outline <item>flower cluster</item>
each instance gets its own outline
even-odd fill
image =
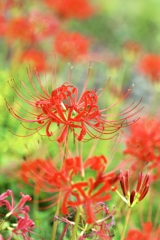
[[[27,201],[31,201],[31,197],[29,195],[25,195],[21,192],[21,199],[17,205],[15,205],[13,192],[11,190],[7,190],[6,192],[1,194],[0,197],[0,204],[1,210],[3,207],[7,211],[6,215],[2,217],[1,222],[0,228],[1,238],[0,239],[3,239],[2,236],[4,236],[4,239],[8,239],[8,240],[13,239],[14,236],[20,236],[24,238],[25,240],[29,240],[30,238],[30,233],[33,233],[34,226],[34,222],[30,219],[29,214],[28,214],[30,210],[29,206],[25,205]],[[9,197],[11,198],[11,202],[6,199]]]
[[[124,172],[122,171],[121,170],[120,178],[120,182],[121,188],[123,192],[123,197],[117,190],[117,192],[122,199],[123,201],[127,203],[129,207],[133,207],[135,205],[140,201],[144,199],[144,198],[148,192],[149,188],[149,174],[146,174],[144,177],[142,173],[139,174],[137,185],[135,190],[130,191],[129,178],[129,171]]]

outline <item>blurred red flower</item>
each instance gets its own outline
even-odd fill
[[[160,128],[160,122],[158,119],[154,118],[146,118],[148,117],[141,119],[134,124],[135,125],[130,126],[130,136],[127,138],[126,143],[126,148],[124,152],[125,154],[129,154],[137,158],[138,160],[147,162],[152,161],[160,161],[160,134],[159,136]]]
[[[6,37],[8,41],[12,43],[14,41],[18,40],[31,43],[35,41],[35,38],[33,26],[30,23],[28,18],[26,17],[16,17],[18,18],[14,18],[10,19],[7,23],[6,30]]]
[[[152,54],[146,54],[141,60],[139,64],[139,68],[141,72],[145,74],[147,76],[151,78],[151,80],[155,81],[159,81],[160,79],[160,55]]]
[[[36,69],[36,71],[41,72],[48,70],[50,68],[47,65],[46,61],[46,57],[44,53],[38,50],[32,49],[28,50],[25,50],[27,51],[23,52],[22,56],[20,58],[21,61],[26,63],[27,64],[32,64],[30,65]]]
[[[160,226],[159,228],[155,230],[153,227],[153,226],[151,222],[147,222],[143,224],[143,226],[142,230],[135,229],[129,230],[127,237],[126,236],[125,240],[135,240],[139,239],[144,240],[159,240],[160,238]]]
[[[51,171],[52,173],[56,171],[52,161],[48,160],[39,159],[35,159],[33,160],[27,160],[22,163],[20,168],[19,175],[22,180],[24,183],[33,187],[34,187],[36,194],[38,194],[44,186],[47,182],[48,184],[48,179],[50,179],[51,175]]]
[[[30,12],[29,17],[29,21],[32,26],[33,26],[36,38],[39,41],[47,37],[54,36],[59,27],[60,23],[58,19],[54,16],[49,14],[45,14],[37,10],[33,10],[35,11]]]
[[[82,19],[92,16],[95,11],[95,10],[90,4],[88,0],[45,0],[45,3],[51,8],[60,16],[64,18],[77,18]]]
[[[149,168],[150,169],[154,168],[158,171],[155,173],[154,178],[155,178],[159,177],[160,165],[160,134],[159,136],[160,128],[160,123],[159,119],[146,117],[146,118],[141,119],[136,123],[134,125],[130,126],[130,130],[131,134],[130,135],[127,139],[126,142],[126,150],[125,148],[124,154],[128,154],[128,155],[133,157],[135,162],[135,164],[133,164],[133,167],[137,168],[137,160],[139,164],[142,163],[145,167],[147,163]]]
[[[79,33],[60,32],[55,36],[54,46],[54,50],[61,56],[66,59],[74,61],[79,59],[79,58],[84,56],[88,53],[89,45],[89,40],[84,36]]]

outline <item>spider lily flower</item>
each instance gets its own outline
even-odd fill
[[[68,214],[68,207],[78,207],[83,205],[85,209],[86,215],[86,221],[89,223],[93,223],[95,219],[95,215],[93,211],[93,206],[99,202],[107,201],[111,198],[110,193],[112,184],[113,184],[117,181],[116,174],[110,173],[104,173],[105,169],[103,165],[106,160],[104,156],[96,156],[88,160],[85,166],[85,161],[84,162],[78,157],[64,159],[63,165],[61,170],[50,171],[50,168],[49,171],[50,177],[45,183],[42,187],[42,191],[49,192],[47,193],[53,194],[54,192],[54,196],[49,198],[43,201],[50,202],[51,200],[51,204],[49,207],[53,206],[57,201],[61,201],[61,210],[62,214]],[[92,167],[93,173],[90,172],[90,176],[89,178],[87,171],[90,170],[90,160],[92,159],[94,160],[93,169]],[[95,169],[95,158],[97,161],[97,165],[99,168]],[[82,179],[81,172],[82,167],[84,174]],[[79,181],[78,175],[81,179]],[[75,168],[74,170],[74,166],[78,166]],[[91,176],[93,174],[94,177]]]
[[[21,197],[21,200],[17,203],[19,204],[15,205],[14,200],[14,196],[12,190],[10,193],[11,200],[11,204],[9,206],[9,213],[7,213],[6,217],[9,217],[11,215],[15,216],[15,217],[19,215],[19,214],[23,214],[29,212],[30,208],[29,210],[29,206],[23,206],[25,205],[27,201],[31,201],[32,198],[28,195],[24,195],[23,193],[20,193]]]
[[[160,138],[159,134],[160,128],[160,122],[158,119],[154,118],[145,117],[131,126],[130,127],[130,137],[129,135],[126,141],[126,148],[124,152],[124,153],[134,157],[139,161],[142,161],[146,163],[151,162],[159,162],[160,160]]]
[[[17,40],[24,41],[22,42],[27,42],[31,43],[35,42],[35,35],[33,27],[30,23],[28,18],[26,17],[16,17],[18,18],[14,18],[7,22],[6,30],[5,35],[8,41],[8,42],[12,43]],[[16,27],[16,32],[15,30]]]
[[[123,100],[128,95],[129,91],[125,94],[115,103],[110,107],[101,110],[98,105],[98,101],[103,92],[104,89],[99,93],[92,90],[86,90],[87,79],[79,98],[78,88],[66,82],[49,93],[48,86],[45,87],[38,74],[36,74],[38,86],[40,88],[39,91],[34,83],[32,78],[29,73],[29,79],[32,90],[22,81],[20,86],[17,85],[14,80],[10,84],[15,93],[23,102],[24,106],[17,102],[17,108],[11,106],[6,100],[6,104],[9,111],[15,118],[22,122],[33,124],[33,128],[28,128],[23,125],[26,129],[31,130],[31,135],[38,132],[40,135],[45,128],[45,135],[49,137],[53,136],[53,140],[56,140],[60,143],[65,142],[68,136],[69,132],[72,132],[75,138],[79,141],[87,141],[94,138],[105,139],[109,139],[115,136],[118,130],[134,123],[138,119],[133,119],[136,114],[141,110],[136,108],[140,102],[136,104],[133,103],[125,109],[116,114],[109,114],[109,110]],[[29,108],[30,105],[31,111]]]
[[[47,69],[48,71],[49,67],[47,65],[46,61],[46,57],[44,53],[38,50],[34,49],[30,49],[28,50],[23,52],[21,56],[20,57],[20,61],[26,63],[26,64],[28,63],[32,65],[30,66],[33,66],[38,72],[42,72],[46,70]]]
[[[156,180],[159,176],[160,170],[160,137],[159,133],[160,129],[160,121],[156,118],[154,118],[144,117],[134,124],[134,125],[130,126],[130,134],[126,139],[126,149],[124,150],[124,154],[126,154],[131,159],[133,163],[131,168],[136,170],[139,165],[139,169],[145,166],[149,170],[154,169],[154,171],[151,175],[152,180]]]
[[[145,240],[159,240],[160,238],[160,228],[159,226],[156,230],[153,226],[152,222],[148,222],[150,221],[143,223],[142,229],[141,230],[137,229],[133,229],[129,230],[127,237],[124,239],[127,240],[143,239]]]
[[[120,197],[121,197],[123,201],[127,203],[129,207],[133,207],[135,205],[140,201],[144,199],[144,198],[147,194],[149,190],[149,174],[146,174],[144,177],[142,173],[139,174],[137,185],[135,190],[130,191],[129,178],[129,171],[126,171],[124,174],[122,170],[120,174],[120,183],[123,194],[122,196],[116,189],[116,191]]]
[[[30,238],[30,233],[33,233],[34,226],[34,222],[30,219],[28,212],[30,211],[29,206],[25,205],[27,201],[31,201],[31,197],[28,195],[24,195],[23,193],[19,193],[21,194],[21,198],[17,205],[15,205],[14,199],[14,195],[12,191],[11,190],[7,190],[6,192],[1,194],[0,197],[0,207],[5,207],[8,212],[3,218],[3,223],[1,227],[0,227],[2,231],[2,236],[3,234],[3,230],[8,233],[8,238],[6,239],[12,239],[16,236],[23,237],[23,239],[29,240]],[[5,199],[9,197],[11,198],[11,201]],[[11,222],[10,220],[13,216],[14,218],[14,223],[11,219]]]
[[[90,4],[88,0],[60,0],[62,1],[56,0],[45,0],[45,2],[48,6],[49,7],[55,11],[60,17],[65,18],[75,18],[82,19],[92,16],[95,11],[95,10]]]
[[[160,80],[160,55],[158,55],[151,53],[149,55],[149,53],[145,55],[144,55],[142,59],[140,61],[139,66],[139,70],[145,75],[151,79],[151,81],[156,82]]]
[[[71,32],[66,32],[62,31],[64,32],[58,32],[60,33],[56,34],[54,44],[54,51],[58,54],[63,58],[72,61],[76,61],[86,56],[89,50],[89,41],[86,37],[81,34],[80,34],[77,32],[69,33]]]
[[[38,194],[41,190],[46,182],[50,177],[50,172],[55,172],[55,168],[52,160],[37,159],[39,158],[32,160],[28,160],[22,163],[20,167],[19,176],[25,184],[29,185],[35,189],[35,193]]]

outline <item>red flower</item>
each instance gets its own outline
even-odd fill
[[[141,72],[142,72],[147,76],[151,78],[151,80],[155,81],[159,81],[160,79],[160,56],[155,54],[146,54],[141,60],[139,64],[139,68]]]
[[[29,160],[25,161],[21,164],[21,168],[19,172],[20,177],[24,182],[25,183],[29,185],[34,186],[36,193],[38,194],[46,183],[48,183],[48,179],[50,179],[51,175],[51,171],[52,173],[56,171],[54,166],[53,165],[52,161],[48,160],[36,159],[34,160]]]
[[[68,214],[68,207],[74,207],[82,205],[85,209],[86,215],[86,219],[87,223],[93,223],[95,220],[95,214],[93,209],[94,205],[99,202],[108,201],[110,197],[109,191],[111,190],[112,182],[114,183],[116,174],[111,173],[104,174],[105,168],[100,167],[100,169],[96,168],[93,168],[93,174],[95,177],[91,177],[91,172],[89,178],[87,171],[90,171],[90,167],[86,168],[87,164],[81,160],[80,157],[76,157],[70,158],[65,159],[62,168],[62,170],[58,170],[52,171],[48,169],[50,176],[42,187],[42,191],[50,193],[54,193],[54,196],[49,199],[51,201],[55,200],[53,204],[58,201],[61,201],[61,208],[62,214]],[[97,166],[101,166],[98,162],[102,159],[106,160],[104,156],[96,156],[92,158],[97,160]],[[83,168],[83,176],[84,180],[78,182],[78,175],[81,179],[81,171]],[[59,197],[56,197],[59,192]],[[74,167],[77,165],[75,169]]]
[[[45,128],[47,137],[53,136],[60,143],[65,141],[70,131],[78,141],[87,140],[95,138],[99,138],[106,139],[113,137],[119,129],[133,123],[136,120],[127,120],[134,116],[140,110],[135,110],[139,103],[137,105],[129,107],[118,114],[113,116],[116,118],[110,120],[111,116],[108,113],[108,108],[100,110],[98,104],[98,100],[101,95],[97,95],[99,94],[93,90],[86,90],[86,84],[79,98],[78,89],[69,83],[65,83],[56,89],[49,92],[46,86],[46,91],[39,76],[37,74],[37,81],[42,92],[38,92],[37,86],[35,86],[30,75],[29,79],[31,83],[32,91],[26,86],[24,82],[21,83],[24,89],[23,91],[18,85],[13,85],[12,88],[18,96],[19,98],[23,100],[26,105],[26,109],[20,105],[19,106],[22,110],[21,112],[13,108],[6,102],[8,109],[13,116],[19,120],[23,122],[32,123],[33,127],[32,129],[32,134],[36,133]],[[29,104],[32,108],[32,111],[28,109]],[[39,126],[34,127],[34,123]],[[55,134],[58,130],[58,136]],[[122,99],[126,96],[122,96],[121,100]],[[117,103],[113,104],[114,107]],[[119,118],[117,118],[119,114]]]
[[[14,195],[12,191],[11,190],[7,190],[6,192],[0,195],[0,207],[3,206],[5,206],[8,213],[6,213],[4,220],[3,219],[4,223],[3,228],[4,232],[8,232],[9,236],[10,237],[6,239],[13,239],[15,235],[21,237],[19,236],[23,236],[24,239],[28,240],[30,239],[30,235],[28,234],[32,233],[32,232],[34,228],[34,223],[29,217],[28,213],[30,210],[29,206],[25,205],[27,201],[31,201],[31,197],[28,195],[24,195],[23,193],[19,193],[21,194],[21,198],[17,205],[15,205],[14,199]],[[11,216],[14,216],[14,218],[16,222],[14,223],[9,221]],[[5,199],[9,197],[11,198],[11,201]],[[1,238],[1,234],[0,236]]]
[[[55,17],[55,16],[47,14],[44,14],[37,10],[35,10],[31,12],[29,16],[29,21],[32,26],[33,26],[35,34],[37,40],[40,41],[45,38],[48,37],[55,35],[55,33],[59,27],[59,23],[60,25],[58,18]]]
[[[6,28],[6,37],[8,41],[12,43],[13,41],[18,40],[31,43],[35,41],[35,38],[33,26],[30,23],[28,18],[26,17],[16,17],[18,18],[14,18],[9,21],[8,22]]]
[[[44,53],[40,51],[34,49],[30,49],[30,50],[24,52],[21,57],[20,60],[23,62],[27,63],[31,63],[35,69],[39,72],[46,71],[44,70],[48,69],[46,61],[46,58]]]
[[[160,122],[158,119],[154,118],[149,118],[145,118],[140,120],[136,123],[134,125],[130,126],[130,131],[131,133],[126,142],[126,148],[124,152],[124,153],[134,157],[134,162],[136,163],[132,165],[133,169],[135,164],[136,168],[137,168],[137,162],[142,164],[144,165],[148,164],[148,168],[151,169],[156,168],[158,172],[156,174],[154,177],[157,178],[159,174],[160,158],[160,134],[159,136],[160,128]]]
[[[126,171],[124,174],[122,170],[121,172],[120,177],[120,182],[121,188],[123,192],[123,197],[117,190],[117,192],[122,199],[124,201],[131,207],[132,207],[144,198],[148,192],[149,188],[149,174],[146,174],[145,177],[140,172],[137,183],[136,190],[132,190],[130,193],[129,176],[129,171]]]
[[[95,9],[89,4],[88,0],[52,0],[45,0],[46,4],[55,11],[56,11],[58,15],[64,18],[77,18],[81,19],[89,17],[95,12]]]
[[[139,239],[148,240],[159,240],[160,238],[160,226],[157,230],[153,229],[152,223],[151,222],[147,222],[143,224],[143,226],[142,230],[135,229],[129,230],[127,237],[125,240],[135,240]]]
[[[60,32],[56,35],[54,45],[54,49],[56,52],[57,53],[64,58],[67,59],[74,61],[83,56],[87,54],[89,46],[89,40],[84,36],[79,33]]]

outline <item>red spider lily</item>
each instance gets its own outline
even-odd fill
[[[46,58],[44,53],[38,50],[32,49],[29,50],[24,52],[23,52],[22,56],[20,58],[21,61],[27,63],[31,64],[31,66],[33,66],[38,72],[42,72],[46,70],[47,69],[48,71],[48,67],[46,62]]]
[[[14,18],[9,21],[8,22],[6,28],[6,34],[5,34],[8,41],[12,43],[13,41],[18,40],[25,42],[27,42],[31,43],[35,41],[35,38],[33,26],[30,23],[28,18],[26,17],[16,17],[18,18]],[[16,28],[16,32],[15,30]]]
[[[100,156],[94,156],[92,157],[87,159],[84,163],[84,167],[85,169],[89,167],[94,170],[98,171],[99,172],[104,172],[104,171],[106,168],[107,162],[108,162],[104,155]]]
[[[57,12],[58,15],[64,18],[77,18],[82,19],[92,16],[95,11],[95,9],[90,5],[88,0],[60,0],[62,1],[56,0],[45,0],[45,3],[56,12]]]
[[[110,194],[107,192],[109,191],[111,187],[109,183],[107,181],[105,182],[101,182],[98,184],[102,187],[99,187],[98,185],[99,189],[95,190],[97,186],[97,184],[95,179],[95,182],[93,178],[89,178],[89,182],[88,184],[87,191],[81,188],[78,189],[81,196],[83,198],[83,203],[85,208],[86,214],[86,222],[90,224],[94,223],[95,221],[95,214],[93,208],[94,204],[96,204],[96,203],[110,200],[111,198]],[[71,206],[74,206],[72,202],[70,201],[67,203]],[[80,203],[81,205],[82,203],[82,202]]]
[[[38,159],[34,159],[36,160],[28,160],[22,163],[21,166],[19,173],[21,179],[28,185],[28,184],[35,188],[35,192],[38,194],[46,183],[50,177],[52,171],[52,173],[56,171],[52,161],[48,160]]]
[[[61,170],[55,169],[49,167],[45,168],[46,174],[40,174],[35,173],[33,178],[37,176],[37,180],[39,181],[41,190],[47,192],[51,194],[54,193],[54,196],[49,198],[43,201],[53,201],[51,205],[55,205],[59,200],[61,203],[61,210],[62,214],[68,214],[68,207],[76,207],[84,204],[87,214],[87,222],[92,223],[95,219],[93,210],[92,206],[98,202],[106,201],[110,199],[109,191],[111,190],[111,187],[117,179],[115,174],[111,173],[105,174],[104,173],[105,168],[100,167],[100,169],[93,168],[94,172],[95,180],[91,177],[87,178],[88,175],[86,175],[88,170],[87,168],[88,162],[85,167],[82,161],[80,157],[70,158],[65,159]],[[81,169],[85,170],[84,171],[84,177],[83,175],[84,180],[79,181],[78,175],[81,179]],[[97,162],[102,159],[106,161],[106,159],[102,156],[98,157],[93,157],[93,159],[97,159]],[[31,171],[30,179],[32,179],[33,172]],[[97,166],[101,166],[98,162]],[[74,170],[74,168],[77,164],[77,166]],[[95,162],[94,165],[95,168]]]
[[[5,206],[7,210],[10,210],[11,206],[10,208],[10,204],[8,200],[6,200],[7,197],[12,195],[12,191],[11,190],[7,190],[6,192],[1,194],[0,197],[0,207],[3,206]]]
[[[157,119],[147,118],[142,119],[130,127],[130,131],[131,133],[126,142],[126,148],[124,152],[126,154],[128,154],[135,157],[136,158],[140,161],[149,162],[156,162],[160,161],[160,137],[159,133],[160,129],[160,121]]]
[[[24,217],[19,217],[18,221],[15,228],[13,229],[12,234],[14,237],[14,234],[18,236],[21,235],[22,235],[24,239],[29,240],[30,240],[30,236],[27,236],[28,232],[31,232],[34,227],[34,224],[32,220],[30,219],[28,214],[26,213],[24,213]]]
[[[75,32],[75,33],[64,32],[63,30],[63,32],[59,32],[55,37],[54,46],[54,50],[62,57],[69,60],[75,61],[84,56],[88,53],[89,45],[89,40],[84,36],[79,33]]]
[[[141,60],[139,64],[139,70],[143,73],[150,78],[151,78],[151,80],[155,82],[155,81],[159,81],[160,79],[160,56],[155,54],[146,54]]]
[[[156,179],[159,177],[160,154],[160,138],[159,134],[160,128],[160,122],[158,119],[154,118],[149,118],[145,117],[147,118],[142,119],[130,127],[130,131],[131,133],[126,142],[126,148],[124,152],[126,154],[133,157],[134,162],[132,166],[133,170],[135,167],[133,166],[137,166],[137,162],[142,165],[146,166],[146,164],[148,164],[148,168],[151,169],[156,169],[157,173],[154,173],[153,178]]]
[[[120,182],[121,188],[123,192],[123,197],[117,190],[117,192],[124,202],[125,202],[131,207],[132,207],[140,201],[144,199],[144,198],[148,192],[149,188],[149,174],[147,174],[146,173],[145,178],[141,172],[139,175],[136,190],[132,190],[130,193],[129,176],[129,171],[126,171],[124,174],[122,170],[120,176]]]
[[[36,37],[37,40],[39,41],[47,37],[49,37],[55,35],[56,32],[59,27],[60,24],[58,18],[55,17],[55,16],[47,14],[45,14],[37,10],[33,10],[29,15],[29,21],[32,26],[33,26]]]
[[[34,227],[34,223],[29,217],[28,212],[30,211],[29,206],[25,206],[25,205],[27,201],[31,201],[31,197],[28,195],[24,195],[23,193],[19,193],[21,194],[21,198],[17,205],[15,205],[14,199],[14,195],[12,191],[11,190],[7,190],[6,192],[0,195],[0,207],[3,206],[5,206],[8,212],[5,216],[4,220],[5,224],[3,226],[3,230],[8,232],[9,236],[10,237],[6,239],[13,239],[14,236],[22,236],[24,239],[29,240],[30,238],[28,234],[33,232]],[[10,221],[10,217],[11,217],[14,216],[14,218],[16,221],[15,223],[11,222]],[[8,200],[5,199],[9,197],[11,197],[11,202]]]
[[[133,103],[128,107],[117,114],[114,115],[108,114],[109,109],[118,104],[128,93],[122,96],[119,101],[108,108],[100,110],[98,104],[99,97],[101,96],[102,92],[99,94],[93,90],[86,90],[86,83],[80,97],[78,97],[78,89],[69,83],[65,83],[51,92],[50,94],[47,88],[45,88],[38,74],[37,75],[37,82],[41,91],[37,91],[37,86],[35,86],[31,76],[29,78],[31,84],[32,90],[22,81],[20,88],[13,80],[10,84],[16,94],[26,105],[26,109],[18,103],[20,111],[11,107],[7,101],[6,102],[9,111],[14,117],[23,122],[30,123],[38,125],[38,127],[32,128],[32,134],[39,132],[45,128],[46,132],[46,136],[50,137],[52,136],[60,143],[65,141],[70,131],[78,141],[89,140],[95,138],[108,139],[114,137],[117,131],[122,128],[134,123],[133,116],[140,111],[136,109],[139,103],[134,106]],[[31,106],[31,110],[28,110],[28,106]],[[115,119],[110,120],[111,116]],[[56,136],[56,132],[58,132],[58,136]]]
[[[128,234],[125,240],[135,240],[139,239],[148,240],[159,240],[160,238],[160,227],[157,227],[159,228],[155,230],[153,227],[152,223],[151,222],[147,222],[143,224],[143,226],[142,230],[135,229],[129,230]]]
[[[22,197],[18,204],[16,205],[15,206],[14,200],[14,196],[11,190],[10,194],[11,198],[11,204],[9,205],[9,209],[7,210],[11,211],[5,216],[10,217],[8,216],[12,215],[16,217],[20,214],[23,214],[29,212],[30,208],[29,210],[29,206],[23,206],[25,205],[27,201],[31,201],[32,199],[29,195],[25,195],[22,193],[20,193],[21,197]]]

